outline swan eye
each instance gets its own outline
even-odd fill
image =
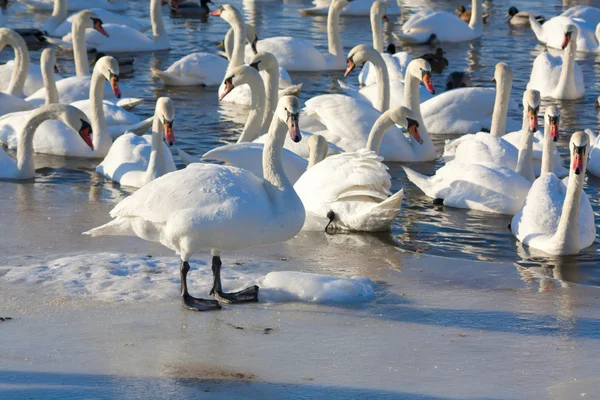
[[[425,78],[427,76],[431,76],[431,72],[423,69],[421,69],[422,78]]]
[[[407,117],[407,128],[409,129],[413,126],[419,127],[419,125],[418,121],[415,120]]]
[[[117,83],[118,81],[119,83],[119,79],[118,76],[111,71],[109,69],[109,76],[110,80],[115,79]]]
[[[539,106],[538,106],[534,108],[532,108],[532,107],[528,105],[528,111],[533,113],[537,115],[539,111]]]
[[[575,144],[573,144],[573,153],[576,154],[580,155],[581,157],[585,156],[586,147],[585,145],[580,147]]]
[[[102,25],[103,23],[103,21],[101,19],[92,17],[91,19],[94,25],[98,24]]]
[[[558,125],[560,118],[559,116],[550,116],[549,118],[549,122]]]
[[[299,113],[293,113],[287,110],[287,107],[285,110],[287,113],[287,117],[286,122],[289,121],[290,118],[297,121],[299,118]]]
[[[165,117],[163,115],[162,121],[163,125],[165,125],[169,127],[170,128],[172,128],[174,120],[169,120]]]

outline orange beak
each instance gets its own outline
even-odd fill
[[[234,87],[230,80],[226,80],[225,83],[225,89],[221,96],[220,95],[219,101],[221,101],[226,95],[232,91]]]
[[[435,90],[430,74],[426,74],[423,78],[423,82],[426,88],[431,94],[435,94],[436,93]]]
[[[423,141],[418,131],[417,125],[416,124],[411,126],[408,129],[409,132],[413,137],[419,144],[423,144]]]
[[[118,79],[117,77],[113,75],[110,79],[110,84],[114,94],[116,98],[121,98],[122,94],[118,84]]]
[[[583,170],[583,158],[581,154],[576,150],[575,149],[573,156],[573,163],[572,168],[576,175],[582,174]]]
[[[220,16],[222,11],[221,8],[217,8],[219,9],[210,12],[209,15],[218,17]]]
[[[562,43],[562,49],[565,49],[569,43],[571,39],[571,34],[572,33],[568,32],[566,33],[565,34]]]
[[[298,143],[301,139],[302,138],[301,133],[299,127],[297,113],[296,115],[290,114],[288,117],[288,128],[291,140],[296,143]]]
[[[550,121],[549,128],[550,126],[550,133],[551,137],[554,142],[557,142],[559,138],[558,123],[554,121]]]
[[[528,112],[529,118],[529,127],[531,132],[537,132],[539,126],[538,125],[538,118],[537,113],[530,109]]]
[[[94,25],[94,29],[98,31],[100,33],[106,37],[110,37],[110,36],[103,27],[101,22],[96,22]]]
[[[171,121],[169,122],[165,122],[164,124],[165,136],[165,140],[168,145],[171,146],[173,145],[175,141],[175,137],[173,127],[172,128],[173,122]]]
[[[92,140],[92,129],[90,125],[86,122],[82,120],[82,127],[79,131],[79,135],[90,148],[92,150],[94,150],[94,148]]]
[[[345,78],[353,71],[356,66],[356,65],[351,58],[347,59],[347,67],[344,74],[344,78]]]

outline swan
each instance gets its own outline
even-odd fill
[[[141,32],[146,32],[151,28],[151,24],[141,22],[134,18],[125,15],[99,8],[94,8],[88,7],[85,9],[94,13],[106,24],[124,25]],[[62,37],[69,34],[71,31],[73,21],[77,18],[78,12],[66,18],[53,30],[44,29],[48,35],[56,37]],[[56,0],[59,2],[63,2],[67,0]]]
[[[110,34],[110,37],[102,35],[95,31],[90,30],[86,32],[86,41],[88,46],[92,47],[101,52],[145,52],[165,50],[170,49],[169,38],[164,26],[161,7],[161,0],[150,0],[150,13],[152,29],[152,36],[150,37],[133,27],[127,25],[111,24],[106,24],[105,27]],[[68,43],[71,39],[68,34],[63,40]]]
[[[353,0],[333,0],[329,10],[327,19],[328,53],[324,54],[310,42],[306,40],[288,36],[273,37],[265,39],[259,40],[256,45],[259,50],[271,53],[277,58],[280,66],[289,72],[296,71],[308,71],[341,70],[345,69],[345,63],[343,47],[340,37],[339,28],[339,18],[341,11]],[[253,57],[252,48],[248,46],[245,51],[245,56],[247,62]]]
[[[51,119],[60,120],[74,131],[77,132],[86,145],[92,147],[90,137],[92,130],[88,120],[84,113],[72,106],[55,104],[43,106],[35,110],[30,114],[24,127],[19,133],[20,138],[19,140],[20,144],[17,149],[16,160],[7,155],[3,150],[0,150],[0,179],[8,179],[23,180],[35,178],[35,169],[33,157],[33,141],[38,128],[44,121]]]
[[[345,73],[346,77],[355,67],[367,61],[371,62],[378,72],[378,80],[377,89],[379,93],[376,109],[364,101],[348,96],[336,94],[321,95],[307,101],[305,111],[308,117],[317,120],[322,126],[321,130],[312,131],[322,135],[330,142],[340,147],[345,151],[355,151],[365,147],[372,127],[383,112],[389,108],[389,86],[384,62],[380,54],[370,47],[365,45],[359,45],[352,49],[348,56],[348,67]],[[430,91],[435,92],[428,63],[421,59],[415,59],[409,65],[406,75],[406,86],[404,91],[405,103],[414,114],[421,128],[421,136],[423,143],[418,146],[407,146],[407,138],[397,127],[392,125],[388,134],[384,136],[380,154],[388,161],[430,161],[436,159],[436,151],[427,129],[422,123],[419,108],[419,85],[422,80]]]
[[[580,5],[569,8],[560,15],[564,17],[577,18],[583,20],[589,24],[593,26],[597,26],[600,22],[600,10],[599,8],[583,5]]]
[[[209,15],[220,16],[233,26],[230,31],[234,33],[230,36],[234,42],[232,46],[226,44],[226,52],[230,50],[228,61],[216,54],[203,52],[191,53],[180,59],[163,71],[151,67],[152,74],[163,81],[166,85],[175,86],[191,86],[195,85],[216,86],[221,84],[228,71],[243,64],[243,57],[244,39],[254,43],[256,34],[253,26],[249,33],[242,16],[236,8],[229,5],[224,5]],[[225,42],[229,41],[226,36]]]
[[[13,112],[24,111],[33,109],[33,105],[22,99],[24,86],[29,66],[29,54],[25,42],[17,33],[10,29],[6,28],[0,28],[0,53],[7,44],[13,47],[15,54],[14,68],[10,76],[10,80],[7,88],[2,92],[0,92],[0,116]],[[4,75],[4,80],[8,77]]]
[[[94,132],[93,141],[93,150],[89,149],[76,139],[72,132],[66,125],[52,121],[45,123],[43,127],[45,134],[34,137],[33,146],[35,152],[65,156],[100,158],[105,157],[112,143],[112,137],[104,110],[106,108],[112,115],[125,113],[124,110],[115,110],[112,104],[103,104],[104,80],[108,81],[113,89],[114,96],[119,97],[120,93],[118,81],[119,65],[113,57],[105,56],[96,65],[91,79],[92,83],[90,87],[89,101],[72,103],[72,105],[85,111],[90,115],[91,124]],[[16,134],[26,119],[26,115],[20,113],[0,118],[0,140],[10,148],[18,147],[18,138]],[[115,129],[120,135],[129,126],[121,125]],[[143,126],[140,130],[147,128],[147,121],[138,123]],[[137,129],[137,125],[132,123],[132,129]]]
[[[340,15],[347,16],[367,16],[371,15],[372,0],[353,0],[350,4],[343,9]],[[329,10],[330,8],[331,0],[313,0],[314,7],[300,10],[301,15],[306,16],[328,15]],[[396,0],[387,0],[388,11],[387,14],[391,16],[396,16],[401,14],[401,10]]]
[[[486,212],[513,215],[519,210],[534,179],[532,156],[533,132],[528,125],[521,140],[518,156],[516,171],[503,165],[492,162],[482,163],[477,162],[477,155],[473,155],[474,163],[461,160],[456,160],[449,162],[443,167],[436,171],[435,176],[429,177],[403,166],[409,180],[422,190],[427,196],[435,199],[433,204],[442,204],[452,207],[477,210]],[[523,98],[524,108],[536,110],[539,106],[541,100],[538,91],[527,90]],[[537,130],[537,112],[532,121],[532,128]]]
[[[567,186],[552,173],[552,157],[547,157],[541,176],[535,181],[530,190],[523,206],[513,218],[510,226],[512,234],[525,245],[552,255],[565,255],[578,254],[580,250],[593,244],[596,236],[596,229],[594,219],[594,213],[587,195],[583,191],[589,144],[589,136],[583,132],[575,132],[571,138],[569,148],[571,155],[571,165]],[[545,140],[547,147],[553,147],[553,142],[548,136]]]
[[[127,0],[68,0],[68,11],[78,11],[91,8],[99,8],[112,11],[123,11],[127,9]],[[32,9],[37,10],[46,10],[48,11],[53,10],[54,6],[55,0],[18,0],[19,2]]]
[[[139,136],[129,132],[118,138],[112,145],[104,160],[94,170],[106,178],[126,186],[141,187],[153,180],[170,172],[176,171],[176,167],[171,154],[164,141],[171,147],[174,143],[175,138],[173,128],[174,116],[175,112],[173,103],[169,97],[162,97],[157,100],[152,129],[152,135]]]
[[[577,46],[578,28],[572,24],[568,24],[564,26],[564,30],[562,47],[564,51],[563,57],[553,57],[547,52],[538,55],[534,61],[529,82],[526,88],[538,90],[544,98],[551,98],[572,100],[582,98],[585,93],[585,87],[582,73],[580,67],[575,61],[575,55],[577,51]]]
[[[546,21],[545,17],[538,15],[534,15],[527,12],[520,12],[515,6],[511,6],[508,11],[506,15],[508,19],[509,24],[516,26],[520,26],[529,27],[530,25],[529,18],[532,17],[540,24],[544,24]]]
[[[370,14],[370,18],[373,41],[373,48],[381,53],[386,64],[390,80],[403,80],[406,72],[407,67],[413,57],[406,52],[399,52],[392,54],[384,53],[383,44],[383,33],[381,21],[388,21],[386,6],[386,2],[382,0],[375,0],[372,5]],[[358,80],[361,85],[370,85],[376,83],[376,74],[368,61],[363,67],[359,75]]]
[[[301,139],[298,123],[300,108],[298,99],[292,96],[285,96],[279,100],[277,111],[269,130],[270,140],[263,148],[263,180],[248,171],[228,166],[209,164],[191,164],[187,168],[163,176],[149,183],[121,202],[111,212],[112,222],[83,233],[92,236],[109,235],[138,236],[146,240],[158,242],[178,253],[181,259],[181,296],[184,306],[192,310],[205,311],[221,308],[217,302],[234,303],[258,300],[258,286],[252,286],[236,293],[223,293],[220,276],[222,251],[233,251],[285,241],[294,237],[301,229],[305,219],[304,206],[283,171],[281,153],[287,129],[295,142]],[[216,300],[197,299],[189,295],[187,287],[187,274],[190,268],[188,261],[196,252],[211,249],[214,280],[212,292]]]
[[[391,33],[395,38],[402,42],[414,44],[421,44],[429,42],[433,35],[441,42],[456,42],[469,41],[481,37],[483,33],[483,13],[481,0],[472,0],[472,12],[471,19],[468,25],[454,14],[447,12],[438,12],[430,10],[425,10],[411,16],[403,26],[401,34]]]
[[[589,22],[577,17],[574,18],[561,15],[549,20],[542,25],[531,16],[529,20],[532,29],[537,39],[548,47],[559,49],[563,49],[564,33],[567,25],[571,25],[576,26],[578,31],[577,37],[572,39],[577,43],[576,51],[597,53],[600,52],[600,27],[598,22]]]
[[[387,130],[396,123],[406,129],[416,142],[421,142],[418,130],[419,124],[414,113],[406,107],[400,107],[385,112],[378,118],[371,131],[365,148],[328,157],[305,172],[293,186],[304,205],[307,215],[304,230],[327,229],[330,224],[335,229],[351,231],[380,231],[389,230],[394,219],[399,213],[403,196],[403,189],[390,196],[391,178],[378,153]]]

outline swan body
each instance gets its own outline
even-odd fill
[[[433,35],[441,42],[457,42],[468,41],[482,37],[483,19],[483,13],[481,0],[472,0],[472,12],[471,19],[468,25],[453,13],[445,12],[439,12],[428,10],[421,11],[411,16],[407,22],[402,26],[402,34],[391,33],[397,40],[408,43],[417,44],[428,43]]]
[[[112,11],[123,11],[127,9],[127,4],[126,0],[68,0],[68,11],[78,11],[90,8],[99,8]],[[53,10],[55,0],[17,0],[21,3],[34,10]]]
[[[372,0],[352,0],[342,11],[340,15],[345,16],[369,16],[372,4]],[[311,16],[328,15],[331,2],[331,0],[313,0],[314,7],[303,9],[299,12],[304,16]],[[396,16],[401,14],[401,10],[396,0],[387,0],[387,15],[392,16]]]
[[[254,286],[241,292],[229,294],[223,292],[220,279],[221,257],[222,251],[232,251],[284,241],[292,238],[301,230],[306,215],[302,203],[283,171],[281,155],[284,138],[288,129],[295,140],[300,140],[298,125],[299,101],[296,97],[286,96],[279,100],[277,112],[269,131],[271,140],[265,145],[263,156],[264,180],[242,169],[227,166],[210,164],[192,164],[182,170],[167,174],[149,183],[121,202],[110,212],[113,221],[84,233],[91,236],[109,235],[128,236],[138,236],[146,240],[159,242],[181,256],[181,295],[184,305],[188,308],[201,311],[219,309],[217,301],[194,298],[189,295],[186,282],[189,266],[188,261],[197,251],[210,249],[213,257],[214,288],[211,292],[217,300],[230,303],[249,301],[258,301],[258,287]]]
[[[123,25],[139,31],[144,32],[150,29],[152,25],[145,23],[143,23],[133,18],[114,12],[105,9],[97,8],[92,8],[86,7],[85,9],[94,13],[101,19],[104,24],[119,25]],[[53,31],[48,31],[49,36],[62,37],[67,35],[71,32],[72,24],[79,13],[75,13],[67,18]]]
[[[589,129],[585,131],[588,135],[590,140],[590,146],[589,157],[587,167],[587,171],[591,174],[596,176],[600,176],[600,135],[595,134]]]
[[[132,133],[127,133],[120,137],[114,142],[105,158],[95,171],[106,178],[124,185],[138,188],[163,175],[177,170],[170,151],[164,141],[170,146],[174,144],[174,135],[172,127],[174,119],[174,107],[172,102],[169,98],[163,97],[157,100],[156,110],[153,119],[152,135],[139,136]]]
[[[576,26],[571,24],[564,25],[563,42],[565,49],[562,57],[553,57],[549,53],[545,52],[536,57],[533,65],[529,82],[527,88],[538,90],[544,98],[551,98],[572,100],[582,98],[585,94],[585,86],[582,73],[579,66],[575,61],[575,56],[577,49],[577,44],[578,30]]]
[[[565,28],[568,24],[576,27],[578,32],[577,38],[572,38],[576,43],[576,51],[585,52],[600,52],[599,37],[597,32],[598,28],[598,23],[588,22],[582,19],[569,17],[561,15],[553,18],[541,25],[532,17],[530,17],[530,25],[537,39],[548,47],[556,49],[562,49]]]
[[[589,143],[588,135],[583,132],[577,132],[572,136],[569,148],[572,153],[571,167],[567,186],[552,173],[545,173],[533,183],[522,208],[513,218],[511,224],[511,231],[515,237],[525,245],[552,255],[566,255],[579,253],[581,249],[588,247],[595,241],[596,233],[594,218],[594,213],[588,198],[583,189],[588,147]]]
[[[16,160],[7,155],[3,150],[0,150],[0,179],[9,179],[22,180],[35,178],[35,169],[33,157],[33,142],[35,134],[41,124],[48,119],[57,119],[61,121],[71,128],[75,135],[75,131],[87,146],[92,146],[90,135],[92,132],[86,116],[79,110],[73,107],[64,105],[52,104],[37,109],[32,112],[24,128],[19,132],[20,140],[20,144],[17,150]]]
[[[600,10],[599,8],[583,5],[578,5],[569,8],[560,15],[564,17],[576,18],[580,19],[593,26],[597,26],[600,22]]]

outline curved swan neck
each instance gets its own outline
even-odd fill
[[[554,159],[555,145],[551,137],[550,130],[550,126],[548,122],[545,117],[544,135],[544,139],[542,156],[541,171],[541,175],[548,173],[554,172]]]
[[[74,59],[76,70],[76,76],[90,76],[90,65],[87,52],[85,32],[87,24],[83,23],[83,15],[80,14],[81,18],[75,18],[72,25],[72,31],[73,47]]]
[[[227,60],[231,60],[233,48],[235,47],[234,40],[234,30],[232,26],[227,32],[224,39],[223,44],[224,52],[227,58]]]
[[[419,123],[419,130],[421,135],[428,133],[421,114],[420,107],[420,80],[413,75],[408,68],[405,75],[404,88],[404,103],[415,115]]]
[[[575,57],[577,49],[577,37],[574,35],[570,41],[563,54],[563,60],[561,72],[558,84],[556,90],[561,94],[566,95],[570,91],[576,89],[575,78]]]
[[[490,134],[496,137],[502,137],[506,132],[506,128],[508,109],[512,84],[512,76],[507,77],[503,72],[497,84],[494,108],[493,113]]]
[[[267,97],[261,131],[261,134],[268,130],[272,121],[279,97],[279,81],[280,75],[278,66],[273,66],[265,71],[267,77],[264,79],[265,91]]]
[[[522,130],[521,139],[518,155],[518,160],[517,165],[516,172],[531,182],[535,181],[535,175],[533,169],[533,132],[531,132],[529,128],[525,128],[527,129]]]
[[[26,44],[22,37],[12,30],[7,29],[2,32],[6,38],[6,42],[13,47],[14,53],[14,67],[11,75],[11,79],[7,88],[6,93],[19,97],[24,97],[23,91],[28,72],[30,60]]]
[[[390,115],[392,111],[388,110],[381,115],[376,121],[373,126],[369,134],[366,149],[375,153],[379,154],[380,147],[384,136],[386,132],[394,123]]]
[[[282,154],[285,137],[288,131],[288,125],[278,117],[274,116],[268,132],[268,136],[264,145],[262,158],[263,166],[263,174],[265,183],[269,183],[266,188],[272,200],[279,196],[284,192],[293,192],[293,187],[284,171],[282,161]]]
[[[41,71],[45,89],[46,90],[45,105],[59,103],[59,96],[56,84],[54,72],[55,58],[53,50],[47,49],[42,53],[41,62]]]
[[[472,11],[471,18],[468,26],[472,29],[481,29],[483,25],[483,12],[482,7],[481,0],[472,0]]]
[[[376,80],[378,87],[378,98],[376,107],[380,112],[384,112],[389,109],[390,97],[390,91],[389,74],[384,60],[380,53],[374,51],[370,53],[369,60],[375,69],[376,73]]]
[[[150,7],[150,14],[153,36],[155,41],[163,38],[167,36],[163,21],[161,5],[161,0],[151,0]]]
[[[262,80],[256,72],[255,74],[249,75],[245,83],[250,86],[251,98],[251,102],[249,115],[243,131],[237,142],[237,143],[250,142],[256,139],[262,133],[261,130],[265,109],[265,100],[266,102],[265,89]]]
[[[33,138],[38,127],[47,119],[59,119],[55,111],[47,110],[44,106],[31,112],[30,116],[23,130],[18,133],[19,137],[16,155],[17,164],[17,168],[20,172],[22,176],[31,177],[35,176],[35,169],[33,157]]]
[[[340,38],[339,27],[339,18],[343,7],[340,3],[340,0],[334,0],[331,4],[328,12],[327,25],[328,45],[328,49],[329,53],[335,57],[344,57],[343,46]]]
[[[149,182],[167,173],[164,158],[164,147],[163,143],[164,131],[164,127],[160,120],[160,118],[155,112],[152,128],[152,137],[151,141],[152,149],[148,165],[145,176],[145,183]]]
[[[377,11],[377,2],[374,2],[371,8],[370,17],[372,32],[373,48],[378,52],[383,53],[383,31],[381,23],[381,16]]]
[[[93,137],[92,140],[95,152],[100,151],[106,146],[110,146],[112,143],[112,139],[106,122],[103,108],[104,92],[104,75],[100,72],[97,66],[92,74],[89,97],[90,105],[90,115],[89,115],[93,133]]]
[[[567,187],[567,191],[563,205],[562,211],[557,230],[552,238],[556,245],[560,250],[561,254],[575,254],[579,252],[580,248],[578,227],[579,209],[581,196],[583,192],[583,187],[585,174],[587,163],[587,148],[586,151],[586,157],[583,157],[583,167],[579,175],[575,174],[572,167],[570,168],[569,181]]]
[[[230,62],[225,75],[228,76],[232,69],[244,64],[246,29],[245,24],[242,17],[237,10],[235,16],[231,25],[234,31],[234,41],[233,50],[230,58]]]
[[[67,0],[55,0],[52,15],[48,18],[44,24],[44,29],[48,34],[52,34],[58,27],[58,26],[64,22],[68,15]]]

